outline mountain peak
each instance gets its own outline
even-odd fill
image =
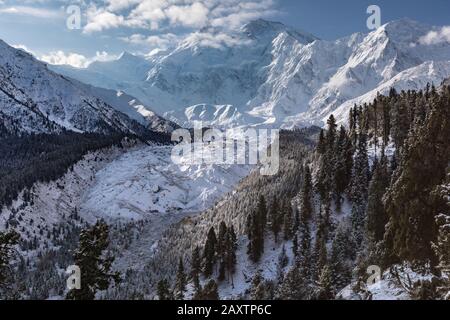
[[[241,31],[251,38],[256,39],[264,38],[265,37],[274,38],[281,33],[285,32],[294,37],[298,40],[303,43],[308,43],[313,41],[317,39],[316,37],[308,33],[297,30],[280,22],[270,21],[259,18],[261,19],[254,20],[244,25],[241,29]]]
[[[413,41],[417,38],[424,35],[433,29],[432,27],[418,22],[414,20],[407,18],[402,18],[404,19],[394,20],[389,22],[383,25],[380,29],[385,32],[392,40],[405,41]]]

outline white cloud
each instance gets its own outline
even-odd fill
[[[178,26],[190,28],[200,28],[206,26],[212,26],[230,29],[239,27],[245,22],[272,14],[276,13],[275,7],[277,0],[105,0],[105,5],[97,7],[91,6],[88,10],[88,23],[85,28],[85,32],[97,32],[120,27],[145,28],[155,30],[165,27],[174,27]]]
[[[178,41],[179,41],[179,37],[177,35],[170,33],[165,34],[149,36],[145,36],[140,34],[134,34],[129,37],[121,38],[124,41],[132,44],[139,45],[143,45],[150,48],[162,49],[166,49]]]
[[[420,38],[419,41],[422,44],[426,45],[430,45],[442,43],[450,43],[450,26],[444,26],[439,30],[435,31],[431,31],[426,35]]]
[[[18,15],[31,16],[39,18],[55,18],[63,15],[61,11],[39,8],[38,8],[27,6],[9,6],[11,7],[1,8],[0,10],[0,14],[11,14]]]
[[[96,56],[88,58],[82,54],[72,53],[71,52],[67,53],[61,50],[57,50],[59,51],[54,51],[40,56],[39,59],[50,64],[57,65],[69,65],[78,68],[85,68],[93,62],[98,61],[109,61],[117,59],[118,57],[114,55],[111,55],[104,51],[100,52],[96,52]]]
[[[193,44],[204,47],[209,47],[219,49],[223,48],[238,45],[249,44],[252,42],[249,40],[244,40],[240,38],[236,38],[224,33],[213,33],[197,32],[191,34],[185,38],[184,42]]]
[[[103,9],[98,9],[94,6],[87,9],[87,23],[84,29],[84,33],[98,32],[109,29],[117,28],[124,25],[125,20],[123,16],[112,13]]]
[[[171,24],[176,25],[178,24],[183,26],[192,27],[203,27],[207,23],[209,10],[205,5],[199,2],[196,2],[192,4],[187,6],[171,6],[166,9],[165,12]]]
[[[126,9],[127,9],[133,5],[134,5],[140,2],[140,0],[106,0],[104,1],[108,3],[107,9],[113,12],[120,11]]]

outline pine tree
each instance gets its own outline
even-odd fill
[[[320,154],[324,154],[326,149],[326,145],[324,132],[323,128],[320,132],[319,137],[317,148],[317,152]]]
[[[204,267],[203,271],[206,278],[212,275],[214,266],[216,262],[217,256],[216,257],[217,247],[217,239],[214,227],[211,227],[208,233],[207,238],[204,249]]]
[[[278,287],[276,295],[276,299],[287,300],[305,300],[311,298],[311,287],[304,283],[301,273],[298,266],[294,264],[289,270],[286,274],[282,283]]]
[[[200,284],[199,277],[201,270],[201,264],[200,249],[197,245],[196,247],[193,251],[191,261],[191,277],[196,291],[197,293],[200,289]]]
[[[184,295],[186,291],[187,279],[184,269],[182,258],[180,257],[176,276],[175,289],[175,298],[178,300],[182,300],[184,299]]]
[[[332,272],[328,264],[326,264],[321,270],[319,278],[318,289],[317,298],[320,300],[329,300],[334,299],[335,295],[332,284]]]
[[[236,253],[238,246],[237,241],[237,237],[235,233],[233,225],[232,227],[231,225],[229,229],[228,227],[227,239],[226,248],[226,268],[228,272],[228,278],[232,280],[231,281],[232,286],[234,286],[233,277],[234,274],[236,270],[236,264],[237,262]]]
[[[335,151],[336,129],[336,122],[332,114],[327,121],[328,129],[325,138],[325,151],[322,155],[320,161],[318,176],[316,182],[316,188],[323,202],[324,201],[328,201],[332,189],[334,178],[334,170],[336,159]]]
[[[316,236],[314,248],[314,257],[315,265],[313,270],[313,278],[317,280],[319,276],[322,269],[327,263],[327,258],[328,260],[327,253],[325,233],[325,227],[322,221],[319,224],[316,232]]]
[[[293,228],[293,218],[292,209],[289,201],[283,201],[283,205],[282,206],[284,214],[283,217],[283,237],[285,241],[292,239],[294,226]]]
[[[194,300],[219,300],[219,296],[217,284],[213,279],[210,279],[200,292],[194,297]]]
[[[280,213],[280,209],[278,201],[276,197],[275,197],[272,203],[270,210],[270,223],[271,229],[274,235],[275,241],[276,243],[278,240],[278,235],[280,231],[281,227],[281,222],[282,216]]]
[[[8,293],[8,287],[12,273],[11,266],[11,261],[14,255],[14,246],[17,245],[20,239],[20,235],[14,231],[10,231],[8,232],[0,232],[0,294],[0,298]]]
[[[350,231],[346,228],[341,225],[337,229],[332,244],[331,252],[330,257],[330,266],[332,277],[332,286],[336,292],[340,291],[342,289],[350,282],[351,278],[351,262],[354,258],[354,251],[352,247],[352,240],[350,236]]]
[[[167,280],[165,279],[163,279],[159,281],[157,285],[157,293],[159,300],[172,300],[172,297],[169,288],[169,284]]]
[[[333,192],[338,212],[340,209],[342,200],[342,196],[349,184],[349,180],[351,173],[351,163],[349,169],[348,160],[348,146],[351,145],[351,140],[347,136],[345,128],[341,126],[338,139],[336,145],[335,149],[336,155],[336,161],[334,171],[334,182],[333,184],[334,188]]]
[[[369,173],[369,168],[367,151],[366,136],[365,134],[359,134],[358,147],[355,159],[352,175],[352,209],[351,213],[352,231],[355,242],[356,248],[359,248],[364,239],[365,231],[364,226],[365,228],[366,215],[365,217],[368,193]]]
[[[375,244],[381,241],[383,238],[385,230],[385,226],[388,220],[388,217],[384,208],[384,204],[382,200],[389,184],[388,162],[385,156],[382,156],[381,161],[374,163],[374,171],[368,192],[367,217],[367,231],[368,233],[367,238],[371,239]]]
[[[312,180],[311,173],[308,165],[306,165],[304,169],[303,185],[301,193],[301,216],[305,219],[310,220],[314,213],[313,206],[313,199]]]
[[[437,260],[431,247],[431,243],[436,241],[437,232],[435,222],[435,216],[442,211],[442,200],[431,196],[433,189],[445,179],[450,155],[450,148],[447,140],[450,135],[450,89],[446,88],[438,99],[433,100],[430,112],[427,116],[423,125],[415,125],[407,140],[401,154],[398,167],[388,192],[385,203],[389,221],[386,231],[384,242],[387,249],[386,263],[391,263],[397,260],[417,261],[424,262],[431,260],[432,264],[436,264]]]
[[[297,263],[300,269],[301,275],[303,277],[304,281],[308,282],[312,280],[313,270],[312,263],[311,240],[310,228],[309,224],[309,220],[304,217],[301,224],[300,230],[301,240],[296,263]]]
[[[110,255],[106,256],[103,254],[109,245],[109,226],[103,221],[99,220],[95,225],[84,230],[80,233],[79,248],[75,251],[74,258],[74,264],[80,268],[81,272],[81,289],[72,289],[67,294],[66,299],[71,300],[91,300],[95,299],[95,295],[98,291],[105,290],[110,286],[111,281],[118,283],[120,280],[120,274],[117,272],[111,272],[111,269],[114,257]]]
[[[293,241],[292,250],[294,257],[297,257],[298,253],[298,236],[296,235],[294,235]]]
[[[254,262],[258,262],[260,258],[264,251],[264,234],[266,223],[267,212],[265,200],[263,196],[261,196],[256,210],[253,214],[249,216],[248,227],[248,235],[249,239],[248,252],[250,259]]]
[[[227,262],[227,256],[226,258],[228,232],[226,224],[225,224],[223,220],[220,224],[219,229],[218,242],[217,251],[218,257],[220,261],[219,270],[218,281],[222,281],[226,278],[225,277]]]

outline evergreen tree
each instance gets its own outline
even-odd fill
[[[272,203],[270,210],[270,223],[271,229],[274,235],[275,241],[276,243],[278,240],[278,235],[280,231],[281,228],[282,216],[280,213],[280,209],[278,201],[276,197],[275,197]]]
[[[103,220],[99,220],[95,225],[84,230],[80,233],[79,248],[75,251],[74,258],[74,264],[80,268],[81,272],[81,289],[72,289],[67,294],[66,299],[71,300],[91,300],[95,299],[95,294],[99,291],[108,289],[112,280],[117,284],[120,280],[120,274],[117,272],[111,272],[111,267],[115,257],[109,255],[105,256],[105,252],[109,245],[109,227]]]
[[[233,280],[233,276],[235,272],[236,268],[237,259],[236,257],[236,253],[238,246],[237,241],[237,237],[235,233],[233,225],[228,228],[226,247],[226,268],[228,272],[228,278],[232,280],[231,281],[232,286],[234,286]]]
[[[374,164],[375,169],[370,184],[368,192],[367,217],[367,229],[368,233],[367,237],[376,244],[383,239],[385,228],[388,218],[382,200],[389,184],[389,175],[386,156],[383,156],[380,161]]]
[[[0,299],[3,295],[7,295],[9,290],[8,288],[12,274],[11,265],[11,261],[14,256],[14,246],[17,245],[20,239],[20,235],[14,231],[7,232],[0,232]]]
[[[359,135],[357,152],[355,158],[354,166],[352,174],[352,208],[351,212],[352,232],[355,242],[356,248],[359,248],[362,243],[365,234],[364,230],[366,219],[365,215],[367,202],[368,192],[369,172],[369,168],[367,151],[366,134],[361,134]]]
[[[219,229],[218,242],[217,251],[218,257],[220,261],[219,270],[218,280],[222,282],[225,278],[226,269],[227,263],[227,256],[226,258],[228,232],[226,224],[225,224],[223,220],[220,224]]]
[[[313,206],[312,200],[313,201],[312,179],[310,170],[308,165],[306,165],[304,169],[303,186],[301,193],[301,216],[303,219],[310,220],[314,213]]]
[[[334,239],[333,239],[330,257],[330,261],[329,265],[331,270],[332,280],[332,286],[336,293],[337,292],[344,288],[351,280],[351,274],[352,268],[351,263],[354,258],[354,254],[352,246],[352,240],[350,236],[349,237],[350,232],[344,227],[341,224],[337,229]]]
[[[387,263],[391,263],[397,260],[418,261],[424,262],[430,260],[433,264],[438,263],[430,244],[436,241],[437,232],[435,222],[435,216],[443,210],[442,199],[431,196],[433,189],[445,179],[450,151],[448,140],[450,133],[450,89],[446,88],[440,97],[433,101],[430,112],[427,116],[423,125],[418,125],[414,127],[402,151],[399,165],[396,172],[385,201],[386,209],[389,219],[384,241],[387,249]]]
[[[159,281],[157,285],[157,293],[159,300],[172,300],[172,297],[169,288],[169,284],[167,280],[165,279],[163,279]]]
[[[183,262],[181,257],[180,257],[176,276],[175,289],[175,298],[178,300],[182,300],[184,299],[184,295],[186,291],[187,279],[184,268]]]
[[[254,262],[258,262],[260,258],[264,251],[264,232],[266,224],[267,211],[266,206],[265,200],[263,196],[261,196],[257,206],[257,210],[249,217],[248,226],[248,233],[249,241],[248,252],[250,259]]]
[[[326,149],[326,145],[324,132],[323,128],[320,132],[319,137],[317,148],[317,152],[320,154],[324,154]]]
[[[292,239],[293,234],[293,230],[295,226],[293,228],[293,218],[292,209],[289,201],[283,201],[283,205],[282,206],[284,214],[283,217],[283,237],[285,241]]]
[[[320,300],[329,300],[334,299],[335,295],[333,288],[332,281],[332,273],[331,269],[327,263],[322,269],[320,273],[319,279],[318,288],[317,298]]]
[[[198,292],[200,288],[200,284],[199,277],[201,270],[201,264],[200,249],[197,245],[196,247],[193,251],[191,261],[191,276],[196,292]]]
[[[294,235],[293,241],[292,250],[294,257],[297,257],[298,253],[298,236],[296,235]]]
[[[338,212],[340,209],[342,200],[342,196],[349,185],[351,173],[351,163],[349,169],[348,160],[348,146],[351,145],[351,142],[347,135],[345,128],[341,126],[338,139],[336,145],[335,149],[336,155],[336,161],[334,171],[334,188],[333,192]]]
[[[207,237],[207,238],[204,249],[204,267],[203,271],[206,278],[212,275],[214,266],[216,262],[217,243],[217,239],[214,227],[210,227]]]
[[[217,284],[212,278],[204,287],[194,298],[194,300],[219,300],[219,296]]]
[[[300,269],[301,275],[305,281],[312,281],[313,268],[311,264],[312,263],[311,240],[310,228],[308,219],[304,218],[303,217],[300,229],[301,239],[299,250],[299,252],[296,263],[297,263]]]

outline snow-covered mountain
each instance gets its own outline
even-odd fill
[[[120,108],[123,104],[119,97],[113,100],[113,94],[104,89],[98,90],[62,76],[48,69],[47,65],[37,60],[26,52],[10,47],[4,42],[0,40],[0,119],[7,132],[26,133],[59,132],[64,129],[80,132],[88,132],[107,133],[118,132],[134,134],[141,136],[148,134],[145,122],[139,123],[139,119],[132,119],[126,115],[127,111]],[[149,118],[156,117],[155,113],[149,114]],[[139,103],[130,107],[140,108]]]
[[[423,40],[426,35],[440,28],[423,25],[411,20],[405,19],[388,23],[376,30],[367,34],[358,33],[333,41],[320,40],[309,34],[297,31],[280,23],[258,20],[249,23],[236,32],[226,34],[212,30],[205,29],[191,35],[179,43],[176,48],[147,57],[124,54],[117,61],[97,62],[84,69],[53,66],[54,70],[93,85],[123,91],[137,98],[156,112],[183,125],[190,125],[198,119],[212,125],[222,125],[261,124],[288,127],[316,124],[321,124],[323,119],[337,110],[343,115],[350,104],[372,100],[378,91],[383,92],[392,85],[400,90],[420,88],[428,82],[438,84],[450,75],[450,43],[430,44]]]

